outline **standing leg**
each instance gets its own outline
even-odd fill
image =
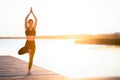
[[[28,66],[29,64],[28,69],[28,74],[32,75],[31,74],[31,72],[30,72],[33,62],[33,61],[35,50],[28,49],[30,50],[28,50],[29,52],[29,62]]]

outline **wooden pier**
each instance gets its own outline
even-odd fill
[[[40,67],[35,65],[34,64],[31,70],[32,74],[33,75],[28,75],[27,73],[27,69],[28,63],[20,59],[10,56],[0,56],[0,80],[68,80],[67,78],[63,76],[53,72]]]

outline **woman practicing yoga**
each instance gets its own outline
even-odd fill
[[[18,52],[19,55],[26,54],[24,53],[29,53],[29,61],[28,70],[28,74],[32,74],[31,73],[30,71],[33,63],[33,60],[36,48],[35,43],[36,29],[37,23],[37,19],[35,15],[32,10],[32,6],[29,13],[26,17],[25,20],[25,30],[26,38],[26,42],[25,46],[21,48]],[[28,18],[30,14],[32,14],[34,18],[34,21],[31,19],[28,20]]]

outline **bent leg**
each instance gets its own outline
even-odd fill
[[[22,48],[18,51],[19,56],[20,55],[27,53],[28,53],[28,49],[25,47],[24,47]]]

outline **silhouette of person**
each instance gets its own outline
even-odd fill
[[[28,74],[33,74],[30,72],[33,62],[33,60],[36,48],[35,43],[36,29],[37,23],[37,19],[34,13],[33,14],[32,6],[30,10],[30,11],[26,17],[25,20],[25,30],[26,38],[26,42],[25,46],[21,48],[18,52],[19,55],[26,54],[24,53],[29,53],[29,59],[28,70]],[[28,19],[30,14],[32,14],[34,18],[34,22],[33,19]]]

